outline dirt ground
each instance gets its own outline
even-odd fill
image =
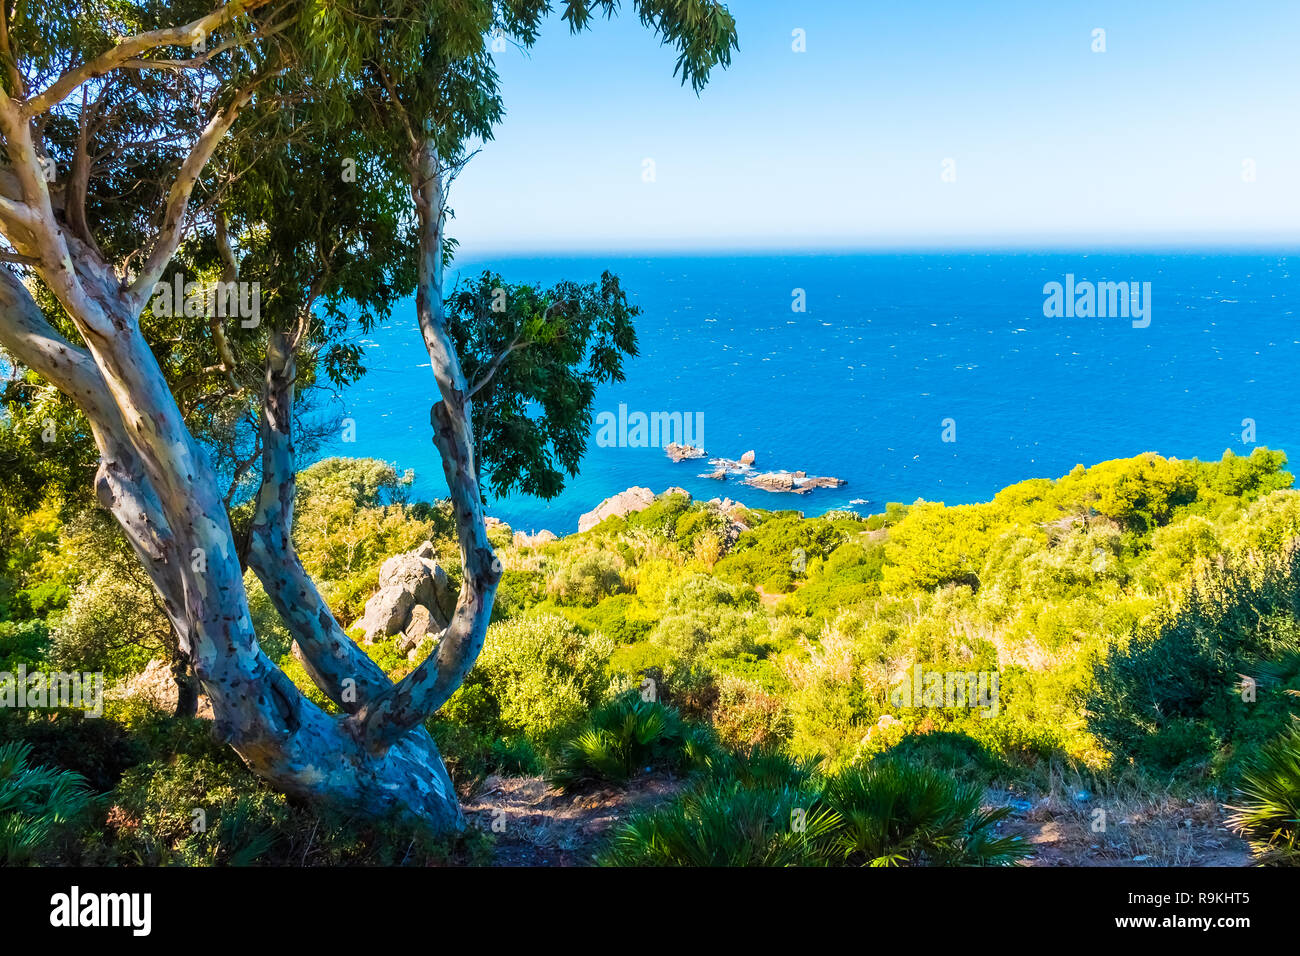
[[[1111,805],[1091,799],[1069,800],[1043,796],[1036,801],[990,792],[990,805],[1012,805],[1013,813],[1000,827],[999,834],[1018,834],[1034,847],[1034,854],[1023,862],[1028,866],[1216,867],[1249,866],[1253,860],[1248,843],[1226,829],[1224,809],[1210,801],[1180,801],[1167,798],[1136,806]]]
[[[1098,801],[1085,793],[1031,797],[990,790],[987,806],[1012,806],[1013,814],[999,826],[1001,834],[1018,834],[1035,848],[1025,866],[1246,866],[1252,862],[1248,845],[1225,828],[1223,808],[1210,801],[1182,801],[1164,796],[1141,802]],[[478,792],[464,804],[470,823],[496,836],[494,866],[585,866],[609,830],[637,809],[665,802],[682,790],[682,780],[656,774],[635,780],[624,790],[610,788],[569,796],[552,789],[542,777],[489,777]]]
[[[569,796],[553,789],[540,777],[488,777],[479,791],[463,805],[469,822],[496,836],[495,866],[580,866],[590,864],[592,855],[609,829],[627,817],[634,810],[664,802],[680,792],[682,780],[656,774],[633,780],[626,790],[604,789]]]

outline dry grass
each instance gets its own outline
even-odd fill
[[[1016,806],[1016,815],[1004,825],[1004,832],[1021,833],[1037,850],[1028,865],[1053,866],[1245,866],[1252,861],[1248,844],[1227,829],[1225,808],[1207,794],[1189,793],[1133,771],[1105,781],[1078,769],[1055,767],[1049,771],[1045,787],[1032,800],[1003,792],[990,794],[992,803]]]

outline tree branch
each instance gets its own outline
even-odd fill
[[[419,273],[416,302],[420,326],[441,399],[431,408],[431,419],[453,508],[462,558],[462,584],[456,607],[435,651],[393,687],[362,708],[349,720],[371,753],[383,751],[443,705],[460,685],[482,648],[501,571],[486,532],[475,454],[468,390],[452,337],[446,327],[443,298],[443,181],[435,144],[426,138],[414,155],[410,170],[412,191],[420,226]]]
[[[196,20],[180,26],[151,31],[122,39],[111,48],[82,65],[64,72],[44,91],[26,100],[24,110],[27,115],[35,116],[45,112],[61,102],[82,84],[104,75],[151,50],[168,46],[191,46],[194,42],[207,37],[239,16],[252,12],[271,0],[234,0]]]
[[[261,427],[263,467],[263,479],[250,532],[248,561],[302,651],[303,663],[316,685],[349,714],[393,687],[386,674],[342,630],[301,563],[291,539],[296,478],[292,430],[292,410],[294,401],[295,357],[285,332],[273,331],[268,341]]]
[[[163,215],[163,223],[155,242],[136,279],[127,291],[127,297],[137,313],[142,309],[171,259],[182,238],[186,211],[191,193],[200,173],[244,107],[250,100],[255,89],[269,75],[263,74],[237,92],[232,102],[213,116],[187,156],[169,192]]]

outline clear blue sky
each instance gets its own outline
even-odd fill
[[[672,78],[673,54],[642,28],[625,0],[623,14],[575,37],[556,19],[528,54],[512,47],[497,57],[508,114],[497,135],[459,179],[451,197],[464,253],[889,246],[954,245],[1295,242],[1300,235],[1300,0],[1070,2],[1066,0],[903,0],[899,2],[742,0],[729,4],[738,21],[741,48],[698,98]],[[1092,30],[1106,30],[1106,53],[1092,53]],[[795,28],[806,31],[806,53],[790,49]],[[942,182],[943,160],[955,159],[956,182]],[[1256,181],[1243,182],[1243,160],[1254,160]],[[643,160],[655,162],[655,182],[643,182]]]

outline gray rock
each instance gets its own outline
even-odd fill
[[[452,592],[447,574],[436,560],[436,554],[431,543],[425,542],[413,552],[397,555],[386,560],[380,568],[379,585],[381,592],[390,587],[400,587],[409,592],[414,603],[422,604],[437,611],[443,619],[449,618],[455,605],[455,596]]]
[[[399,584],[382,588],[367,601],[360,623],[364,631],[363,641],[368,644],[397,633],[405,627],[409,613],[415,601],[412,591]]]
[[[844,480],[832,477],[818,476],[811,476],[800,469],[799,471],[776,471],[751,476],[743,482],[749,486],[772,492],[788,492],[802,494],[817,488],[836,488],[847,484]]]
[[[438,620],[429,608],[421,604],[414,604],[411,609],[408,617],[408,621],[397,644],[398,653],[409,653],[427,636],[440,633],[445,629],[446,623]]]
[[[640,511],[652,504],[655,499],[654,493],[648,488],[636,486],[604,500],[595,509],[580,516],[578,526],[580,533],[589,530],[610,517],[623,516]]]
[[[436,552],[431,543],[426,541],[413,551],[393,556],[382,563],[379,574],[379,590],[367,601],[360,623],[364,633],[363,640],[367,643],[407,631],[413,608],[418,606],[424,609],[437,629],[445,628],[454,609],[456,598],[447,575],[436,560]]]

